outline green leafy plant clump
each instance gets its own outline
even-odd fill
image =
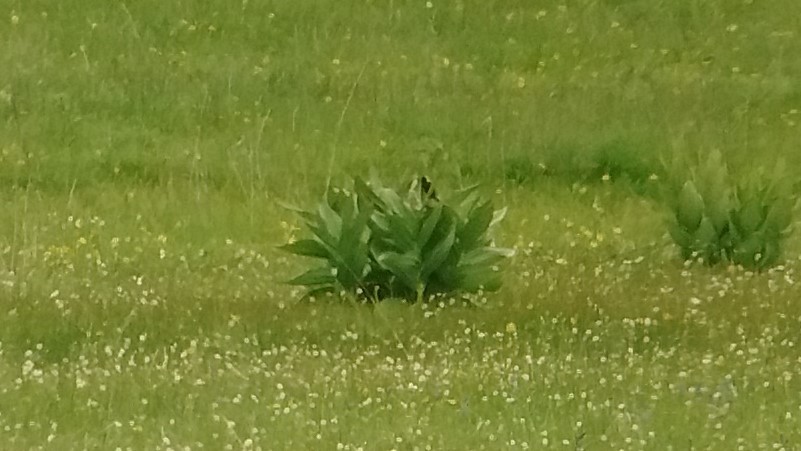
[[[501,284],[500,263],[513,254],[512,250],[493,246],[489,233],[505,216],[505,209],[495,211],[490,201],[481,199],[474,187],[456,193],[448,199],[440,200],[425,177],[412,183],[405,196],[385,186],[375,177],[368,183],[359,178],[353,180],[353,190],[331,189],[314,211],[296,210],[311,233],[311,237],[289,243],[281,248],[294,254],[321,259],[323,263],[288,282],[309,288],[308,296],[343,291],[374,300],[390,297],[397,297],[420,301],[432,295],[464,293],[497,290]]]
[[[782,244],[791,231],[792,220],[796,202],[791,181],[786,175],[783,162],[779,162],[770,174],[761,168],[751,173],[735,186],[731,183],[728,169],[719,151],[713,151],[694,168],[688,171],[675,168],[670,172],[674,177],[668,188],[668,199],[671,212],[668,222],[670,235],[681,250],[684,260],[701,260],[710,265],[725,261],[751,269],[766,269],[776,264],[781,256]],[[689,176],[677,176],[680,172]]]

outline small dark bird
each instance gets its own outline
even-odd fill
[[[426,176],[422,176],[420,180],[421,197],[424,201],[428,200],[437,201],[439,200],[436,191],[433,187],[432,183]]]

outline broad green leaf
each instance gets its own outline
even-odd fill
[[[337,277],[341,284],[346,288],[357,288],[361,286],[363,279],[367,272],[369,260],[369,256],[366,246],[359,245],[349,246],[348,242],[344,242],[338,250],[337,258],[334,264],[337,269]]]
[[[360,201],[371,204],[372,207],[377,209],[380,211],[385,211],[387,207],[381,199],[377,196],[372,188],[360,178],[358,177],[354,179],[354,189],[358,196]],[[364,207],[360,205],[360,208],[364,209]]]
[[[370,217],[371,223],[371,228],[378,232],[380,237],[382,233],[383,234],[389,234],[391,228],[388,215],[379,211],[374,211]]]
[[[500,272],[489,269],[482,265],[465,265],[458,268],[459,289],[469,292],[474,292],[482,289],[489,292],[498,290],[501,285],[501,276]]]
[[[450,205],[458,211],[460,215],[464,215],[479,199],[477,191],[479,184],[474,184],[459,190],[449,196],[445,201],[446,204]]]
[[[682,226],[684,230],[692,232],[698,228],[702,218],[704,210],[704,201],[692,181],[686,181],[683,186],[679,196],[676,217],[678,223]]]
[[[700,251],[707,264],[713,264],[718,260],[721,249],[718,240],[719,236],[714,226],[708,217],[704,217],[695,233],[695,243],[694,250]]]
[[[427,252],[422,255],[422,266],[420,270],[420,274],[421,280],[426,281],[433,271],[439,268],[448,257],[455,242],[455,224],[451,223],[447,233]]]
[[[419,229],[419,217],[413,212],[410,211],[403,214],[393,214],[388,216],[388,223],[389,227],[388,232],[383,238],[389,242],[393,243],[397,250],[401,252],[417,249],[417,239],[416,234]]]
[[[287,282],[290,285],[315,286],[324,285],[332,285],[337,281],[334,272],[331,267],[324,267],[312,269],[301,275],[294,278]]]
[[[434,272],[430,277],[438,279],[447,278],[447,275],[455,272],[464,254],[463,248],[457,239],[452,246],[450,251],[445,259]]]
[[[778,240],[768,239],[763,246],[763,254],[757,264],[760,269],[764,269],[768,268],[772,266],[778,261],[781,256],[781,247]]]
[[[694,243],[693,236],[686,232],[686,230],[677,223],[674,217],[668,223],[668,231],[670,235],[673,239],[676,244],[683,249],[689,249]]]
[[[344,287],[349,289],[358,287],[358,282],[364,267],[358,267],[354,261],[353,250],[344,248],[340,246],[330,246],[325,243],[322,243],[329,253],[328,260],[330,267],[335,269],[333,272],[335,279],[341,283]]]
[[[471,190],[473,191],[466,192],[464,196],[461,200],[456,206],[456,210],[460,216],[467,216],[472,209],[481,201],[481,199],[477,190]]]
[[[324,258],[328,258],[329,254],[325,247],[320,243],[313,239],[303,239],[279,247],[279,249],[298,255],[311,257]]]
[[[411,254],[401,254],[394,252],[385,252],[376,256],[377,263],[383,268],[391,272],[397,279],[401,281],[406,288],[413,292],[417,292],[420,281],[419,272],[420,266],[420,262],[418,258]]]
[[[421,250],[429,241],[442,216],[443,206],[439,204],[430,209],[425,212],[424,217],[417,239],[417,244]]]
[[[342,227],[340,239],[337,245],[336,264],[338,271],[338,279],[343,286],[350,289],[360,287],[366,274],[369,261],[369,252],[368,245],[370,234],[367,224],[370,212],[358,212],[355,199],[348,204],[343,206]]]
[[[489,270],[493,264],[494,265],[513,255],[514,251],[510,249],[491,247],[482,247],[465,253],[459,263],[459,265],[474,266],[483,265]]]
[[[334,251],[338,246],[339,237],[334,237],[330,235],[324,225],[321,222],[307,225],[308,229],[312,232],[313,239],[320,243],[329,253],[334,253]]]
[[[757,231],[765,220],[765,212],[763,204],[760,198],[753,196],[744,200],[738,210],[734,215],[734,221],[743,235],[747,236]]]
[[[490,230],[497,226],[505,217],[507,213],[507,206],[495,211],[493,213],[492,219],[488,228]]]
[[[482,239],[485,235],[493,219],[493,211],[492,204],[487,201],[471,210],[464,225],[459,232],[459,241],[465,248],[469,249],[481,244]]]
[[[311,212],[302,209],[292,204],[283,201],[279,201],[278,205],[300,216],[307,224],[316,222],[318,217]]]
[[[341,233],[342,220],[336,212],[330,206],[327,201],[318,203],[318,214],[324,227],[326,232],[337,242]]]
[[[389,212],[398,212],[404,209],[403,201],[400,195],[393,190],[385,187],[381,184],[377,177],[372,176],[370,182],[369,189],[379,201],[376,203],[382,207],[382,211]]]
[[[764,223],[765,228],[771,233],[779,235],[789,228],[792,223],[793,213],[795,202],[791,197],[785,197],[776,200],[771,205]]]
[[[712,150],[703,164],[699,169],[695,182],[704,204],[704,214],[708,217],[720,235],[729,221],[729,213],[732,207],[732,202],[728,170],[722,159],[722,155],[719,150]]]
[[[353,195],[341,189],[330,188],[324,197],[324,201],[337,215],[341,217],[346,215],[348,210],[354,203],[354,199]]]
[[[496,253],[504,257],[505,258],[511,258],[515,256],[516,255],[516,251],[515,250],[511,248],[493,247],[486,247],[485,249],[489,251],[489,252]]]
[[[716,242],[718,237],[716,230],[711,221],[708,217],[703,217],[695,234],[696,241],[703,244],[712,243]]]

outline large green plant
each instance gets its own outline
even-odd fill
[[[699,259],[710,265],[725,261],[753,269],[765,269],[775,264],[780,259],[782,242],[789,233],[795,202],[792,189],[782,164],[778,164],[770,175],[761,169],[754,172],[743,182],[735,186],[731,182],[728,170],[719,151],[712,151],[693,168],[674,165],[668,172],[670,178],[667,196],[671,212],[668,222],[669,232],[686,260]]]
[[[492,228],[503,218],[505,210],[495,211],[489,201],[481,199],[473,187],[440,201],[425,178],[415,181],[405,195],[383,185],[374,177],[369,184],[358,178],[354,181],[352,192],[339,191],[335,196],[329,194],[315,211],[298,211],[311,233],[312,237],[283,246],[289,252],[323,260],[323,264],[293,279],[290,283],[309,287],[311,292],[344,290],[373,297],[403,297],[420,301],[429,295],[496,290],[501,286],[500,272],[497,265],[512,254],[512,250],[493,247],[489,234]]]
[[[672,178],[669,183],[667,196],[672,214],[667,223],[670,234],[681,250],[682,256],[685,260],[700,259],[709,264],[715,264],[727,258],[726,250],[730,247],[729,238],[730,219],[729,215],[734,206],[727,168],[719,151],[713,151],[694,168],[687,169],[682,163],[674,162],[672,168],[665,172]]]

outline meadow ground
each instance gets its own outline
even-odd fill
[[[0,6],[0,344],[0,449],[453,449],[801,449],[800,239],[789,239],[783,265],[764,273],[683,265],[666,235],[658,195],[661,155],[721,149],[737,174],[782,157],[799,167],[801,3],[793,1],[432,1],[154,1],[130,2],[29,0]],[[394,184],[426,172],[446,190],[479,181],[485,194],[510,210],[496,240],[517,250],[499,292],[482,295],[471,305],[445,300],[413,305],[391,300],[371,307],[328,299],[302,304],[300,291],[283,284],[307,263],[275,249],[301,232],[297,218],[277,205],[280,200],[306,205],[320,197],[329,176],[336,184],[373,167]]]

